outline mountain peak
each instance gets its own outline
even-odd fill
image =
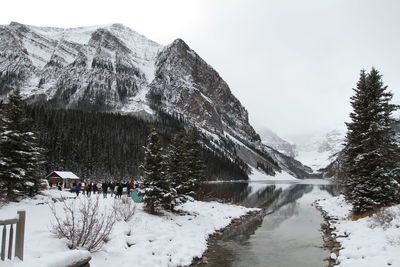
[[[189,49],[189,46],[185,43],[187,42],[185,42],[180,38],[178,38],[174,40],[171,45],[175,45],[185,47],[187,49]]]

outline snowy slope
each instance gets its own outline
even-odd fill
[[[280,172],[276,174],[273,176],[269,176],[257,169],[252,167],[251,169],[252,173],[252,174],[249,175],[249,177],[251,181],[264,181],[268,180],[275,181],[283,181],[281,182],[288,181],[294,181],[299,180],[286,172]]]
[[[266,128],[262,128],[264,129],[259,130],[260,135],[263,143],[264,144],[273,148],[282,153],[291,157],[296,157],[296,145],[285,140],[280,137],[274,132],[270,129]]]

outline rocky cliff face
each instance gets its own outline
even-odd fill
[[[263,145],[258,135],[248,121],[248,112],[231,92],[229,87],[219,74],[183,41],[179,39],[165,47],[156,43],[120,24],[68,29],[37,27],[14,23],[0,27],[0,98],[5,98],[8,92],[19,86],[26,99],[32,102],[42,102],[59,107],[112,112],[157,114],[153,111],[159,109],[182,116],[188,124],[196,127],[209,136],[213,147],[222,151],[230,158],[234,159],[238,158],[270,174],[283,169],[299,177],[307,177],[307,169],[295,160]]]
[[[231,134],[250,141],[259,141],[260,139],[258,135],[248,121],[248,115],[247,111],[235,97],[231,92],[229,87],[219,74],[192,50],[187,45],[184,41],[177,39],[170,45],[165,48],[157,57],[155,78],[152,83],[152,89],[161,95],[163,104],[168,108],[177,111],[200,126],[204,126],[212,131],[219,132],[225,131]]]

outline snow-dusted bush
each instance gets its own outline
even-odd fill
[[[54,220],[52,224],[53,231],[60,238],[65,238],[69,240],[69,248],[83,247],[92,252],[100,249],[104,243],[108,241],[115,221],[115,217],[114,212],[108,212],[104,209],[100,209],[99,204],[99,197],[89,198],[82,196],[74,200],[67,200],[62,202],[62,211],[57,211],[54,204],[49,205],[54,216]]]
[[[118,221],[124,220],[125,222],[130,220],[132,218],[135,213],[136,209],[136,205],[134,203],[131,198],[125,197],[120,200],[116,199],[115,198],[113,205],[113,210]]]
[[[398,209],[395,210],[386,208],[382,208],[372,216],[370,226],[372,228],[380,227],[386,230],[387,229],[391,226],[394,219],[398,216],[400,216],[400,210]]]

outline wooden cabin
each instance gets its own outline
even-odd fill
[[[80,178],[73,173],[72,172],[60,171],[52,171],[48,176],[47,174],[46,179],[54,185],[56,185],[60,182],[61,182],[64,188],[71,188],[74,183],[79,183],[80,179]]]

